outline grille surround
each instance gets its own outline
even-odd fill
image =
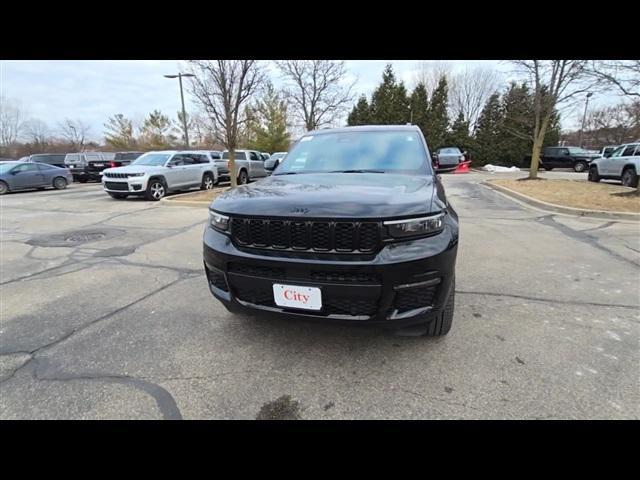
[[[110,182],[106,181],[105,184],[106,189],[110,190],[119,191],[129,191],[129,188],[128,183],[122,182]]]
[[[382,221],[356,221],[304,220],[297,218],[266,219],[242,217],[232,217],[230,224],[230,232],[232,240],[239,246],[261,249],[333,253],[376,253],[382,245],[383,235]]]

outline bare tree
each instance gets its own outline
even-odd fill
[[[517,60],[512,62],[517,68],[517,72],[524,75],[534,93],[534,129],[532,133],[533,149],[529,175],[529,179],[536,179],[539,165],[540,154],[549,123],[557,106],[570,103],[576,100],[577,95],[591,91],[597,88],[597,83],[590,76],[586,69],[587,61],[579,60]]]
[[[23,113],[19,105],[15,102],[8,100],[5,96],[0,96],[0,146],[3,151],[7,152],[18,139],[24,128]]]
[[[212,130],[218,139],[229,151],[229,163],[232,188],[237,186],[237,173],[235,163],[235,151],[237,147],[239,130],[246,119],[242,114],[242,108],[245,103],[260,87],[264,78],[264,73],[260,65],[254,60],[218,60],[214,61],[189,61],[190,73],[194,74],[191,84],[191,92],[209,118],[212,124]]]
[[[636,100],[632,102],[624,102],[617,105],[595,109],[589,115],[586,122],[586,129],[585,134],[591,143],[600,147],[608,145],[616,145],[633,142],[640,137],[640,100]]]
[[[87,141],[87,137],[90,131],[90,126],[82,121],[78,120],[66,119],[59,124],[60,133],[63,139],[69,143],[71,148],[75,151],[83,151],[84,148]]]
[[[276,63],[287,82],[286,94],[292,106],[292,114],[301,121],[307,131],[333,124],[338,121],[351,105],[354,97],[353,88],[356,82],[345,83],[347,73],[344,61],[318,60],[288,60],[276,62]]]
[[[417,65],[416,72],[414,75],[414,84],[424,83],[426,89],[428,98],[430,98],[433,92],[437,87],[440,80],[443,76],[446,77],[449,86],[452,75],[453,67],[450,62],[440,61],[422,61]]]
[[[50,132],[49,128],[45,122],[39,119],[31,119],[25,123],[24,130],[25,137],[28,142],[32,144],[34,150],[40,153],[44,153],[50,141]]]
[[[606,86],[626,96],[631,96],[640,98],[640,60],[609,60],[605,61],[591,61],[588,66],[588,71],[591,76],[599,81],[601,85]]]
[[[481,112],[489,97],[499,89],[502,81],[502,75],[493,68],[481,67],[468,68],[461,72],[452,76],[449,85],[449,100],[452,111],[452,118],[456,118],[461,114],[471,127],[474,127]]]

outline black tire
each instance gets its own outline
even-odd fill
[[[623,170],[621,179],[622,185],[627,187],[638,188],[639,179],[636,171],[634,167],[628,167]]]
[[[592,182],[596,182],[596,183],[600,181],[600,177],[598,173],[597,167],[596,165],[592,165],[589,169],[588,176],[588,181]]]
[[[86,178],[79,178],[76,180],[80,183],[87,183],[88,181],[88,179]]]
[[[201,182],[200,190],[208,190],[213,189],[215,183],[213,175],[209,173],[205,173],[203,176],[202,183]]]
[[[158,201],[166,195],[167,189],[166,185],[164,181],[160,179],[151,179],[148,184],[147,189],[145,193],[145,199],[152,201]]]
[[[0,181],[0,195],[2,195],[9,192],[10,190],[8,186],[4,181]]]
[[[53,183],[52,184],[55,189],[59,190],[66,189],[68,185],[68,183],[66,179],[62,177],[57,177],[53,179]]]
[[[432,337],[444,336],[450,331],[454,315],[455,297],[455,276],[452,282],[450,294],[446,304],[440,313],[428,324],[425,336]]]
[[[545,167],[543,168],[547,171],[552,171],[553,169],[553,167]]]
[[[244,185],[248,183],[249,181],[249,177],[246,171],[247,170],[242,169],[239,173],[238,180],[238,184],[240,185]]]
[[[588,169],[588,165],[587,162],[582,161],[578,161],[574,164],[574,168],[573,166],[575,172],[581,173],[587,170]]]
[[[126,199],[128,196],[128,194],[123,194],[113,193],[109,192],[109,194],[112,198],[120,200],[122,199]]]

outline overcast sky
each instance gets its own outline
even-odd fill
[[[173,118],[180,107],[178,80],[164,79],[163,74],[173,74],[184,68],[184,62],[167,60],[152,60],[148,61],[0,61],[0,94],[7,99],[18,103],[27,116],[42,119],[52,130],[64,118],[79,119],[91,125],[90,137],[102,141],[103,125],[109,116],[119,113],[133,119],[141,119],[156,108]],[[391,63],[398,78],[403,80],[411,89],[420,61],[357,60],[345,62],[351,78],[357,78],[356,92],[369,96],[380,81],[383,69],[387,63]],[[454,71],[477,65],[489,66],[501,72],[506,84],[510,79],[510,66],[507,62],[489,61],[450,61]],[[581,113],[574,113],[569,117],[563,119],[563,128],[574,128]],[[610,97],[600,98],[595,97],[590,104],[596,106],[616,101]],[[279,83],[277,70],[271,64],[269,70],[275,85]],[[186,109],[195,112],[196,107],[185,92]]]

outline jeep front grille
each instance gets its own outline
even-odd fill
[[[307,221],[296,219],[286,219],[270,220],[234,217],[231,221],[231,234],[235,243],[241,246],[282,250],[309,251],[323,252],[370,253],[375,251],[379,248],[381,241],[381,223],[372,221]]]

